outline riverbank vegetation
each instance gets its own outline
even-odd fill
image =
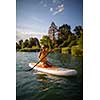
[[[64,24],[58,28],[57,27],[53,21],[51,24],[51,25],[48,30],[48,35],[41,36],[43,37],[40,40],[40,41],[36,38],[34,38],[32,37],[23,41],[24,40],[21,40],[17,42],[16,43],[16,50],[19,51],[23,52],[24,50],[24,52],[39,51],[40,49],[40,44],[43,45],[45,45],[49,47],[49,49],[54,49],[54,51],[62,53],[71,54],[75,56],[82,56],[83,54],[83,30],[82,26],[75,26],[74,30],[72,31],[74,32],[71,32],[71,28],[70,25]]]
[[[40,49],[40,44],[38,39],[36,38],[30,37],[32,38],[27,39],[23,41],[23,40],[18,41],[20,42],[16,42],[16,51],[27,52],[39,51]]]

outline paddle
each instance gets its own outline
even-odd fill
[[[52,50],[52,48],[42,59],[33,66],[33,68],[26,70],[29,71],[30,71],[37,65],[49,54]]]

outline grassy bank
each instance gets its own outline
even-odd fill
[[[32,46],[32,48],[23,48],[16,51],[23,52],[39,52],[40,50],[41,49],[37,46]]]

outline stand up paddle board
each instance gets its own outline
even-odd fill
[[[52,74],[52,75],[57,75],[57,76],[73,76],[77,74],[77,71],[73,69],[62,68],[54,66],[53,65],[49,67],[46,67],[46,68],[40,66],[42,66],[40,63],[36,65],[36,63],[29,63],[29,66],[34,69],[33,69],[41,72],[45,72],[45,73]],[[36,65],[36,66],[35,65]],[[34,67],[35,66],[35,67]],[[34,68],[33,67],[34,67]]]

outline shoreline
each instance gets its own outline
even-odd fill
[[[83,49],[78,48],[80,47],[75,46],[72,48],[66,47],[58,48],[54,48],[54,51],[52,52],[56,52],[64,54],[70,54],[74,56],[83,56]],[[40,48],[24,48],[22,49],[16,50],[16,52],[40,52]]]

